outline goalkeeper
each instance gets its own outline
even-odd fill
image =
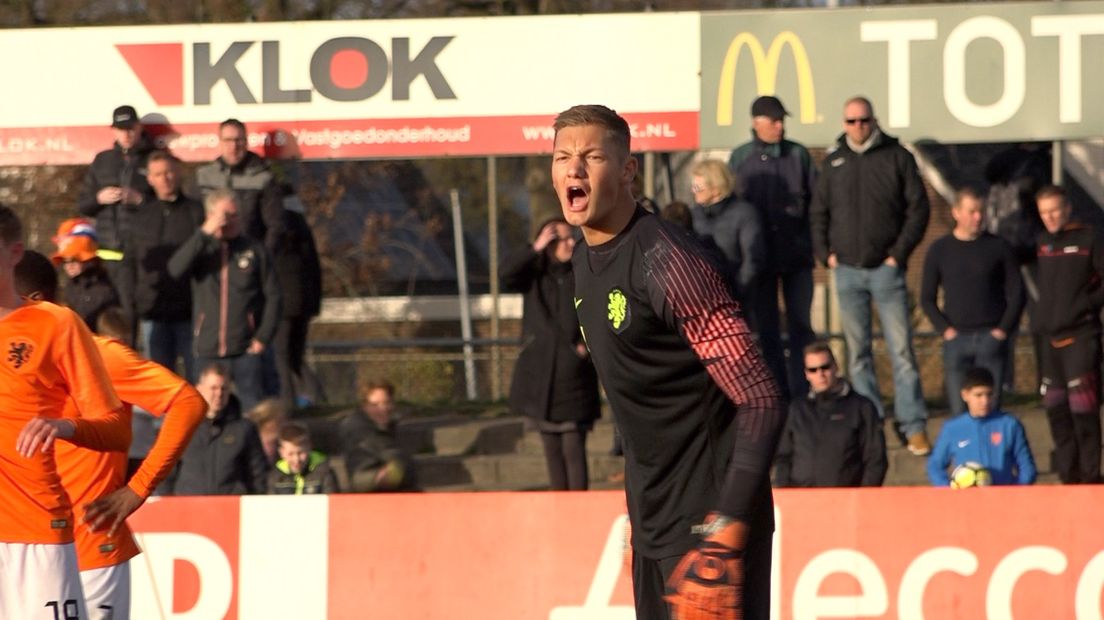
[[[1023,426],[1016,417],[992,407],[995,403],[993,374],[983,368],[973,368],[966,372],[960,394],[968,410],[945,423],[936,442],[927,464],[929,478],[934,486],[947,486],[951,483],[947,472],[966,462],[978,463],[989,471],[994,485],[1032,484],[1036,477],[1036,468]]]
[[[694,237],[638,207],[631,192],[637,161],[629,154],[630,134],[626,121],[607,107],[575,106],[556,117],[552,172],[553,184],[568,223],[582,228],[584,239],[574,253],[575,304],[583,334],[624,440],[627,497],[632,530],[634,599],[639,620],[764,619],[769,617],[773,505],[768,471],[784,416],[780,393],[731,291],[728,278]]]

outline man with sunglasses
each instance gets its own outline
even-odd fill
[[[844,132],[825,160],[810,210],[814,252],[818,260],[833,270],[844,333],[847,342],[849,374],[854,390],[873,401],[881,418],[885,418],[874,370],[871,338],[871,300],[877,305],[881,327],[892,362],[895,388],[894,412],[898,429],[912,455],[925,456],[932,450],[926,434],[927,412],[912,344],[905,274],[908,258],[925,234],[931,208],[913,156],[894,138],[880,131],[871,102],[864,97],[853,97],[844,104]]]
[[[806,397],[791,402],[786,426],[780,441],[775,463],[775,487],[836,487],[881,486],[887,470],[887,459],[883,426],[873,402],[857,393],[846,380],[838,376],[838,368],[832,351],[826,343],[817,342],[804,347],[804,366],[810,390]]]

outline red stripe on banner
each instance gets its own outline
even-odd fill
[[[858,618],[1100,618],[1104,573],[1104,531],[1092,523],[1093,507],[1104,505],[1104,486],[991,488],[956,491],[928,488],[777,490],[773,602],[777,618],[843,617]],[[329,511],[319,511],[316,527],[328,528],[328,560],[300,558],[289,551],[287,581],[252,590],[250,596],[276,597],[306,595],[295,589],[295,572],[327,571],[329,581],[325,602],[328,618],[478,619],[619,620],[633,617],[628,558],[624,555],[624,495],[620,492],[582,493],[492,493],[329,496]],[[263,557],[239,557],[239,533],[262,525],[256,518],[279,520],[284,505],[303,498],[270,499],[270,509],[242,522],[236,498],[166,498],[142,508],[129,522],[150,550],[131,561],[136,617],[157,617],[146,566],[155,567],[162,596],[176,613],[192,612],[196,617],[237,617],[240,576],[256,570]],[[169,569],[179,560],[192,564],[187,570]]]
[[[386,158],[410,158],[456,156],[525,155],[551,153],[553,114],[524,116],[387,119],[331,120],[252,122],[248,124],[250,149],[271,158],[331,159]],[[109,127],[0,128],[0,165],[89,164],[95,154],[111,146],[112,138]],[[671,151],[696,150],[699,142],[697,111],[624,114],[633,131],[633,151]],[[185,124],[155,124],[146,122],[150,133],[156,136],[159,146],[170,148],[174,154],[186,161],[205,161],[217,156],[217,123]]]

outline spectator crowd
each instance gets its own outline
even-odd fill
[[[904,270],[928,227],[931,209],[914,155],[880,127],[871,101],[857,96],[843,103],[842,132],[819,168],[807,148],[785,137],[786,106],[776,96],[761,96],[751,104],[750,140],[734,149],[727,161],[702,159],[690,171],[694,206],[675,202],[661,209],[662,217],[701,244],[722,268],[776,380],[791,404],[774,465],[776,486],[878,486],[887,472],[885,421],[911,454],[927,458],[932,483],[946,484],[948,468],[970,460],[991,469],[996,483],[1032,483],[1036,472],[1021,424],[1000,408],[1012,375],[1012,348],[1026,307],[1039,371],[1040,392],[1055,445],[1053,465],[1063,483],[1100,482],[1100,311],[1104,303],[1104,247],[1096,230],[1075,221],[1064,189],[1048,184],[1039,150],[1020,146],[996,157],[987,170],[989,188],[961,188],[953,198],[953,231],[932,243],[923,262],[919,305],[941,338],[946,398],[953,416],[932,448],[916,356]],[[180,163],[169,151],[155,149],[134,107],[123,105],[110,118],[115,142],[89,165],[74,216],[58,226],[52,260],[64,276],[61,297],[94,331],[110,315],[141,354],[188,379],[208,403],[208,411],[161,492],[183,494],[371,492],[416,489],[415,468],[396,440],[393,385],[385,381],[368,381],[359,392],[359,406],[339,419],[341,469],[315,448],[310,427],[288,419],[287,412],[303,404],[304,357],[310,319],[320,313],[321,275],[312,233],[293,190],[264,158],[248,150],[246,126],[235,118],[219,124],[218,158],[196,169],[194,197],[185,193]],[[509,256],[502,266],[503,287],[524,294],[522,347],[510,391],[510,407],[529,417],[542,438],[552,489],[588,488],[586,437],[601,410],[598,381],[573,306],[572,258],[577,232],[557,216],[538,226],[532,243]],[[831,347],[812,330],[813,271],[818,263],[832,272],[846,350],[846,374]],[[893,408],[887,411],[874,370],[874,310],[892,368]],[[132,464],[140,462],[156,438],[159,420],[138,409],[133,420]]]

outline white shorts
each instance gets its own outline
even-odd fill
[[[88,618],[80,581],[74,544],[42,544],[0,543],[0,618],[8,619],[47,620],[67,620]]]
[[[90,620],[128,620],[130,616],[130,567],[128,561],[124,563],[96,569],[81,571],[80,575]]]

